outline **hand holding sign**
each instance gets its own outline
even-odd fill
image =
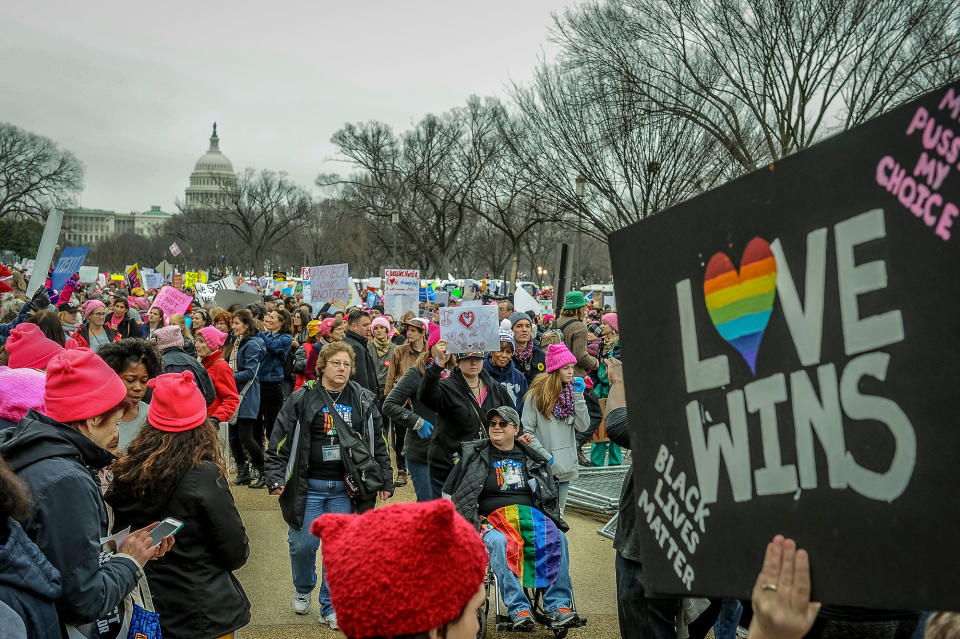
[[[437,364],[442,367],[446,365],[449,355],[447,352],[447,342],[441,338],[434,346],[434,358]]]

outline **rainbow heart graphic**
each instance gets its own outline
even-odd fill
[[[727,254],[720,252],[714,254],[709,261],[704,278],[705,303],[710,317],[721,337],[737,350],[749,366],[751,373],[755,374],[756,360],[760,344],[771,315],[776,294],[776,260],[770,249],[769,243],[762,238],[756,237],[749,242],[743,253],[739,274]]]

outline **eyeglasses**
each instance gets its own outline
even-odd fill
[[[510,427],[515,425],[511,422],[500,420],[491,420],[489,424],[489,428],[505,428]]]
[[[327,364],[336,368],[344,368],[348,369],[352,367],[351,362],[347,361],[340,361],[328,360]]]
[[[96,312],[90,314],[90,317],[106,317],[106,313],[104,312]]]

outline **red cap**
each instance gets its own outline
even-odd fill
[[[148,386],[154,390],[148,413],[148,422],[159,430],[170,432],[180,432],[196,428],[204,422],[207,416],[206,403],[195,382],[192,371],[185,372],[164,374],[148,381]]]
[[[21,323],[12,330],[5,344],[5,348],[9,355],[9,368],[26,368],[45,369],[50,359],[63,349],[60,345],[46,337],[38,325],[31,323]]]
[[[126,386],[116,373],[101,358],[88,348],[63,349],[47,362],[44,398],[47,416],[62,423],[74,422],[101,415],[120,405],[127,396]]]
[[[477,592],[484,580],[488,557],[483,543],[476,529],[457,513],[450,500],[434,500],[429,502],[397,504],[371,510],[361,515],[325,514],[312,522],[311,532],[321,538],[327,583],[339,626],[347,636],[357,639],[415,634],[440,627],[457,619],[468,602]]]

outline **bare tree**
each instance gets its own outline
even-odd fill
[[[8,216],[21,217],[44,218],[51,207],[63,207],[75,204],[77,196],[83,187],[83,166],[70,151],[60,149],[52,140],[23,130],[11,124],[0,123],[0,219]]]
[[[960,0],[673,0],[613,0],[582,5],[556,18],[555,37],[563,44],[562,64],[595,77],[615,78],[618,84],[656,112],[678,116],[705,130],[722,145],[744,172],[808,146],[826,135],[855,126],[892,108],[939,83],[955,78],[960,46],[957,23]]]

